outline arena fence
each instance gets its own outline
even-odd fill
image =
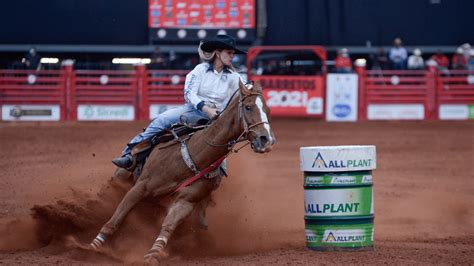
[[[433,119],[435,113],[436,93],[434,88],[436,83],[435,74],[431,71],[402,71],[380,70],[376,71],[372,70],[367,71],[360,67],[357,71],[359,75],[359,120],[388,120],[392,119],[399,120],[407,119],[412,120],[416,120]]]
[[[1,117],[3,121],[48,120],[54,121],[67,120],[149,120],[170,107],[183,104],[183,89],[187,70],[146,70],[144,66],[138,66],[128,71],[75,70],[70,66],[66,66],[59,70],[0,70],[0,95]],[[474,119],[474,71],[368,71],[363,68],[357,68],[358,80],[358,120],[387,119]],[[315,77],[299,76],[268,76],[262,75],[257,78],[270,87],[264,89],[267,103],[279,99],[280,108],[276,116],[313,116],[320,119],[324,103],[316,102],[318,112],[307,112],[313,104],[305,96],[305,84],[316,84],[309,89],[317,92],[321,88],[317,98],[324,101],[326,73]],[[297,93],[291,94],[295,87]],[[295,100],[299,105],[291,104]]]
[[[140,90],[139,90],[141,102],[140,103],[140,119],[145,120],[153,119],[154,117],[172,107],[184,103],[183,93],[186,74],[190,71],[182,70],[152,70],[146,71],[144,67],[137,68],[137,72],[142,76],[142,83],[139,83]]]
[[[135,71],[112,71],[90,70],[78,70],[70,73],[71,82],[69,90],[69,120],[134,120],[139,118],[136,111],[138,107],[137,89],[138,80]]]
[[[474,119],[474,71],[451,70],[449,71],[441,71],[437,77],[437,118],[442,119]]]
[[[2,120],[48,120],[57,121],[66,119],[66,83],[68,79],[68,74],[66,70],[46,70],[42,71],[26,70],[0,70],[0,98],[1,114]]]

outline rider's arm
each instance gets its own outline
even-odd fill
[[[197,95],[203,75],[205,74],[206,69],[204,64],[201,64],[197,66],[186,76],[186,79],[184,89],[184,96],[186,103],[189,103],[193,105],[196,109],[201,110],[204,105],[204,101]]]

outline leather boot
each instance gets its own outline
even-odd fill
[[[133,162],[132,160],[132,156],[130,155],[124,155],[126,156],[119,157],[115,159],[112,160],[112,164],[113,163],[117,166],[121,168],[127,169],[127,168],[131,167]]]

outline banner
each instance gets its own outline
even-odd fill
[[[358,74],[327,74],[326,99],[326,117],[327,121],[357,121],[358,99]]]
[[[198,0],[149,0],[149,28],[170,28],[193,29],[201,28],[212,29],[226,29],[230,28],[251,29],[255,28],[255,0]]]
[[[439,107],[439,119],[444,120],[461,120],[474,119],[474,105],[462,104],[441,104]]]
[[[133,106],[125,105],[79,105],[77,111],[77,119],[81,121],[133,121],[135,118],[135,111]]]
[[[2,120],[11,121],[60,121],[60,105],[2,105]]]
[[[314,77],[302,76],[254,76],[255,81],[259,81],[262,86],[267,105],[271,108],[271,116],[287,116],[310,117],[322,117],[323,111],[323,77],[319,76]]]
[[[423,120],[425,117],[424,112],[425,112],[423,104],[368,104],[368,111],[367,118],[370,120]]]

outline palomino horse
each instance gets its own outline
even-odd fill
[[[234,95],[227,107],[212,124],[205,129],[196,133],[188,142],[189,153],[197,169],[204,169],[217,161],[231,151],[236,143],[244,140],[249,142],[254,152],[261,153],[269,152],[276,141],[268,120],[269,110],[262,95],[262,89],[258,83],[248,88],[241,83],[240,88]],[[100,248],[111,235],[115,232],[134,206],[145,197],[162,198],[169,195],[188,178],[194,175],[182,158],[180,145],[175,145],[163,150],[155,149],[150,155],[141,174],[134,185],[126,194],[118,206],[115,212],[108,222],[101,228],[100,232],[90,245],[95,249]],[[192,212],[194,208],[209,198],[210,194],[215,187],[215,182],[211,179],[201,178],[173,194],[172,201],[168,207],[168,211],[162,225],[160,233],[150,250],[145,256],[146,262],[157,262],[162,251],[176,227]]]

